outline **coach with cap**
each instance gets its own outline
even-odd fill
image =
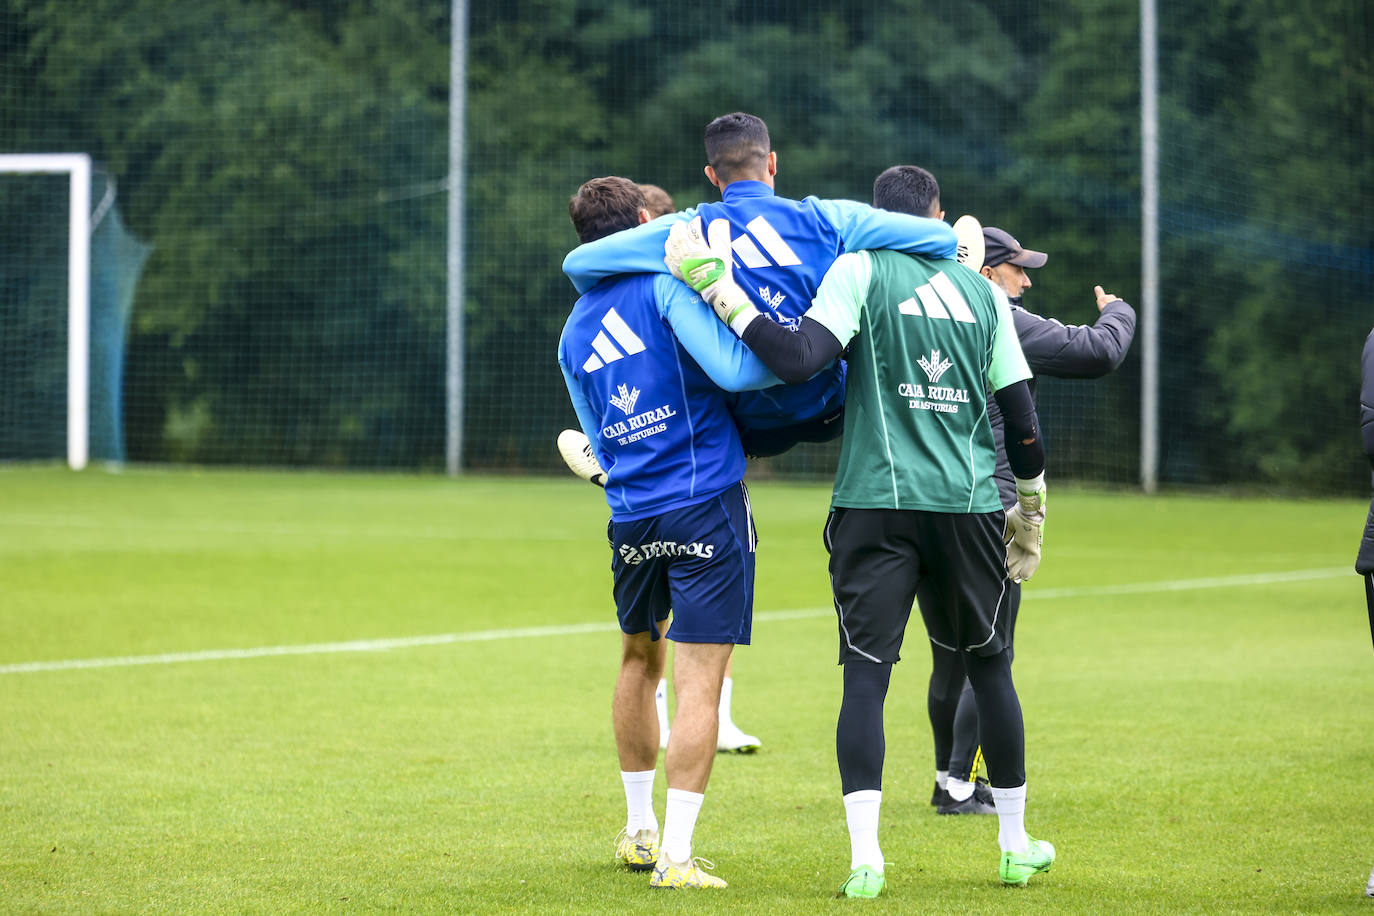
[[[1103,377],[1121,365],[1133,339],[1137,316],[1131,306],[1098,286],[1093,287],[1100,315],[1093,325],[1068,325],[1025,309],[1021,294],[1033,285],[1026,271],[1045,266],[1047,254],[1025,248],[1004,229],[988,226],[982,229],[984,253],[980,272],[1008,296],[1014,326],[1028,366],[1035,376],[1083,379]],[[952,730],[952,750],[946,771],[937,751],[937,787],[931,801],[940,814],[995,814],[990,794],[974,781],[978,757],[978,722],[969,685],[965,682],[962,690],[948,691],[949,676],[939,669],[942,657],[937,652],[928,703],[938,748]],[[1005,454],[1003,421],[995,400],[987,404],[999,459],[995,473],[1003,505],[1009,507],[1017,501],[1014,479]],[[1008,611],[1013,634],[1020,602],[1021,584],[1008,580]],[[1034,393],[1035,379],[1029,382]]]

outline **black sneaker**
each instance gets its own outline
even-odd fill
[[[938,782],[935,782],[933,793],[930,800],[930,805],[938,807],[950,803],[952,800],[944,788],[940,786]]]
[[[975,782],[974,797],[982,803],[995,808],[995,804],[993,795],[991,791],[990,785],[987,781],[980,778]]]
[[[975,793],[962,801],[956,801],[951,798],[944,804],[940,805],[937,809],[937,813],[941,815],[996,815],[996,809],[990,798],[986,801],[981,801],[975,788]]]

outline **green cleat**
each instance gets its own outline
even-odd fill
[[[1003,884],[1010,886],[1025,886],[1032,875],[1049,872],[1055,860],[1056,853],[1052,843],[1029,838],[1029,849],[1025,854],[1019,854],[1006,851],[1002,852],[1000,866],[1000,877]]]
[[[659,853],[659,840],[657,832],[647,829],[641,829],[632,836],[623,828],[616,840],[616,856],[619,861],[633,871],[647,871],[653,868]]]
[[[837,893],[837,897],[868,899],[876,898],[883,890],[885,883],[884,875],[869,866],[863,865],[852,870],[850,874]]]

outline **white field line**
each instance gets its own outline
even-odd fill
[[[288,524],[230,523],[178,520],[173,528],[158,520],[133,520],[99,521],[79,516],[21,515],[0,514],[0,525],[27,528],[104,532],[122,531],[177,536],[184,534],[223,536],[274,536],[300,538],[310,541],[320,541],[341,536],[375,538],[451,541],[463,541],[491,537],[490,530],[480,529],[466,532],[451,528],[412,528],[402,529],[361,526],[295,526]],[[554,540],[586,539],[583,532],[543,532],[538,535],[541,539]]]
[[[490,641],[613,632],[618,629],[615,622],[605,622],[504,629],[353,641],[234,649],[218,649],[145,655],[27,662],[0,665],[0,675],[66,670],[154,665],[285,656],[387,651],[397,649]],[[1171,580],[1146,583],[1026,590],[1023,600],[1128,595],[1220,588],[1249,587],[1356,575],[1351,568],[1340,567],[1279,572],[1237,576]],[[834,610],[829,607],[758,612],[755,621],[768,622],[808,619],[832,615]]]

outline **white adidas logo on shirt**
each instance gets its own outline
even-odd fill
[[[966,323],[976,323],[972,310],[951,280],[944,273],[935,273],[927,283],[915,289],[915,296],[898,303],[898,309],[902,314],[935,319],[951,319]]]
[[[603,329],[597,333],[592,342],[593,353],[582,365],[583,370],[590,373],[599,370],[607,364],[627,356],[636,354],[646,349],[643,342],[612,307],[601,320]]]

